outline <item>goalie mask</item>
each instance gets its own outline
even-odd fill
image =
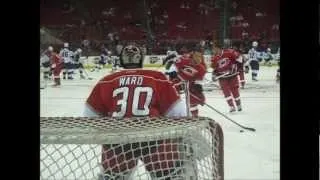
[[[142,68],[143,66],[143,60],[142,51],[136,46],[132,45],[128,45],[123,48],[120,55],[120,64],[123,68],[127,69],[134,68]]]

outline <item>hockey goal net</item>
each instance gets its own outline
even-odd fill
[[[197,118],[136,118],[124,119],[102,118],[72,117],[41,117],[40,122],[40,179],[45,180],[98,179],[96,180],[113,179],[136,179],[140,180],[145,179],[166,179],[223,180],[224,173],[223,168],[223,133],[220,125],[210,118],[201,117]]]

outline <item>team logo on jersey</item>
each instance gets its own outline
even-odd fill
[[[225,67],[229,62],[229,59],[227,58],[223,58],[219,60],[218,63],[218,67],[221,68]]]
[[[185,66],[181,71],[185,74],[189,76],[193,76],[197,73],[199,72],[194,68],[190,66]]]

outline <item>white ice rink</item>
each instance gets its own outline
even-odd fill
[[[219,123],[222,127],[224,134],[224,175],[226,180],[276,180],[280,179],[280,91],[279,85],[275,81],[275,76],[277,67],[261,67],[258,78],[259,82],[252,82],[250,74],[246,74],[247,87],[240,90],[243,111],[232,114],[228,113],[228,107],[220,89],[216,89],[213,91],[205,93],[206,97],[206,102],[220,111],[227,114],[231,118],[239,123],[256,129],[256,132],[249,132],[239,133],[240,128],[205,106],[200,107],[200,116],[210,117]],[[75,74],[75,80],[62,80],[62,85],[59,89],[50,87],[51,81],[46,88],[40,91],[40,97],[41,104],[40,109],[42,117],[55,116],[82,116],[83,104],[94,85],[98,80],[110,71],[110,69],[105,69],[98,72],[89,72],[89,75],[95,79],[91,80],[79,80],[79,74]],[[210,73],[207,77],[210,78]]]

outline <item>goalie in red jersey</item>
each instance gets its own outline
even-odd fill
[[[181,100],[179,95],[173,85],[164,74],[158,71],[148,70],[141,69],[143,65],[143,56],[141,50],[135,46],[129,45],[124,47],[120,55],[120,63],[124,70],[103,77],[95,86],[87,99],[84,114],[87,117],[110,117],[121,118],[151,116],[183,117],[187,116],[185,101]],[[169,139],[163,140],[126,144],[122,146],[118,144],[107,144],[103,145],[102,164],[104,170],[102,179],[115,179],[120,178],[129,179],[131,170],[135,168],[139,158],[146,164],[146,169],[150,172],[153,178],[168,178],[178,168],[183,167],[183,162],[179,158],[179,150],[175,140]]]
[[[166,70],[167,70],[166,74],[169,75],[170,80],[175,83],[176,88],[180,92],[187,90],[190,98],[190,103],[186,103],[190,105],[189,110],[194,118],[198,116],[198,105],[204,105],[205,101],[205,97],[203,93],[202,85],[198,82],[202,81],[206,72],[206,67],[202,53],[194,51],[190,53],[184,53],[180,58],[170,59],[166,58],[163,64],[166,64]],[[185,82],[189,82],[189,88],[185,90]]]
[[[243,60],[241,55],[236,51],[231,49],[222,49],[222,45],[218,43],[216,43],[213,48],[213,52],[215,53],[211,60],[211,66],[213,69],[213,78],[212,76],[213,81],[214,81],[218,80],[221,88],[225,97],[230,108],[230,112],[232,112],[236,111],[234,103],[234,100],[237,107],[238,111],[241,111],[242,109],[241,105],[239,89],[238,72],[239,63],[242,63]]]

